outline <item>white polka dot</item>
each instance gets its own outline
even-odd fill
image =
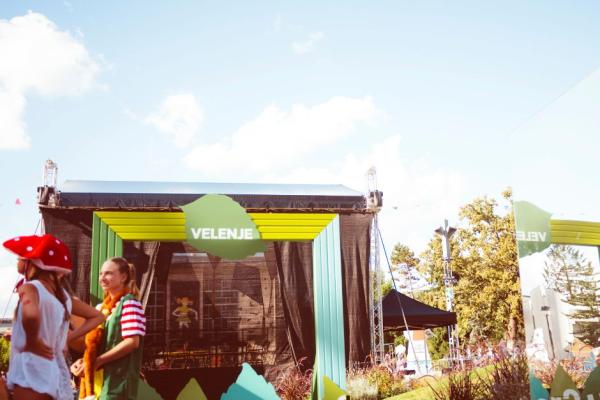
[[[68,257],[66,256],[63,257],[65,258],[63,259],[68,260]]]
[[[29,246],[25,249],[28,251],[32,251],[33,249],[33,247],[31,246]]]
[[[48,254],[51,256],[55,255],[54,254],[54,251],[53,250],[49,250]]]
[[[58,239],[54,241],[58,244],[62,243],[60,241],[60,240],[59,241]]]
[[[20,241],[20,237],[16,237],[18,238],[14,238],[15,243],[16,242]]]

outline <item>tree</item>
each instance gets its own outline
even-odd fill
[[[401,243],[397,243],[392,250],[391,259],[392,269],[402,280],[399,284],[401,289],[409,288],[412,295],[412,282],[414,278],[414,271],[420,262],[419,258],[417,258],[412,250],[407,246]]]
[[[420,262],[419,258],[417,258],[412,250],[407,246],[401,243],[397,243],[394,247],[392,251],[391,258],[391,263],[394,268],[401,264],[405,264],[412,267],[416,267]]]
[[[0,371],[5,372],[8,370],[9,359],[10,355],[10,342],[6,339],[5,338],[0,336]]]
[[[508,189],[502,193],[503,204],[499,205],[496,200],[486,197],[478,198],[460,209],[461,226],[451,238],[451,264],[456,282],[454,293],[454,310],[457,314],[459,333],[462,342],[475,337],[485,337],[492,341],[498,341],[506,336],[508,331],[510,340],[523,333],[523,322],[517,252],[512,204],[512,191]],[[427,276],[432,288],[426,292],[419,294],[420,299],[430,305],[445,309],[445,291],[443,277],[444,261],[442,257],[441,239],[434,236],[423,254],[418,268],[422,275]]]
[[[572,246],[560,245],[552,245],[548,251],[544,271],[544,276],[547,287],[560,293],[563,301],[574,307],[568,316],[575,321],[574,333],[579,339],[588,344],[597,345],[600,337],[600,323],[599,319],[600,313],[600,288],[597,282],[597,276],[590,261],[586,259],[582,253]]]

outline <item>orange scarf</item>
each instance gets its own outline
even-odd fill
[[[96,360],[98,349],[101,344],[105,327],[105,323],[102,324],[90,331],[85,337],[85,343],[86,347],[83,358],[84,368],[84,375],[80,383],[80,389],[79,398],[81,399],[94,394],[94,365]],[[100,310],[106,319],[110,315],[113,309],[118,303],[123,296],[129,293],[129,289],[125,288],[114,297],[107,295],[104,299]]]

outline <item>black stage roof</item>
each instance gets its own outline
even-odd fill
[[[214,193],[228,195],[247,209],[268,209],[321,210],[328,209],[335,210],[362,211],[366,210],[366,200],[363,194],[341,185],[317,184],[274,184],[228,183],[176,182],[105,181],[68,180],[58,188],[39,187],[41,205],[59,208],[124,209],[173,209],[191,202],[205,194]]]

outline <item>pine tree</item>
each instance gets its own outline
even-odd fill
[[[562,296],[562,300],[573,307],[568,316],[575,321],[574,335],[587,344],[597,345],[600,337],[600,287],[597,274],[594,270],[592,265],[581,252],[572,246],[560,245],[552,245],[548,251],[547,256],[548,260],[545,262],[544,275],[547,287],[556,291]]]
[[[401,278],[401,282],[399,282],[399,289],[410,289],[411,295],[413,291],[412,282],[414,278],[414,270],[420,262],[420,261],[409,247],[401,243],[397,243],[392,250],[391,261],[393,271]]]

